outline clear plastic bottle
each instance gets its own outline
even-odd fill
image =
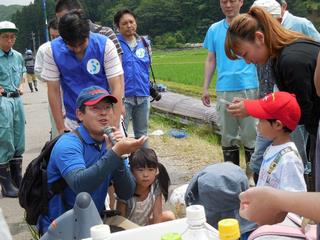
[[[186,212],[188,227],[186,231],[182,233],[182,240],[210,240],[215,239],[215,235],[206,225],[206,220],[204,207],[201,205],[191,205],[186,208]]]
[[[219,236],[220,240],[236,240],[240,238],[240,230],[239,223],[237,219],[229,218],[228,219],[224,219],[219,221],[218,224]]]

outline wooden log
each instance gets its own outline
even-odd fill
[[[217,116],[214,102],[211,107],[207,107],[203,105],[201,100],[194,97],[186,96],[181,94],[170,92],[161,92],[162,98],[158,101],[152,102],[152,107],[158,110],[176,115],[183,117],[191,118],[204,123],[209,123],[217,126]]]

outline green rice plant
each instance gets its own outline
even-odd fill
[[[193,95],[201,95],[204,77],[204,70],[205,62],[207,55],[207,50],[203,49],[191,49],[193,50],[171,51],[153,51],[153,69],[157,80],[162,83],[166,84],[171,91],[183,92],[187,92]],[[210,88],[213,91],[209,94],[213,95],[216,78],[214,75]]]

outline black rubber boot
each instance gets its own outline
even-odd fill
[[[18,189],[14,186],[10,173],[10,168],[8,163],[6,164],[4,164],[0,165],[0,181],[1,189],[3,197],[7,197],[16,198],[18,197]]]
[[[253,178],[254,178],[255,185],[257,185],[258,180],[259,176],[258,174],[254,172]]]
[[[15,186],[19,189],[21,183],[22,177],[22,156],[14,156],[12,160],[10,161],[9,161],[11,177]]]
[[[249,165],[251,158],[251,157],[254,152],[254,148],[250,148],[244,147],[245,156],[246,166],[246,174],[249,181],[249,185],[252,187],[256,185],[256,183],[254,179],[254,174],[252,170]]]
[[[35,90],[38,91],[37,84],[37,80],[35,80],[33,81]]]
[[[222,146],[223,155],[225,163],[226,161],[230,161],[239,166],[239,147],[235,146],[227,147]]]
[[[33,92],[33,86],[31,82],[29,82],[28,85],[30,89],[31,92]]]

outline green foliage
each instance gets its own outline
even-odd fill
[[[113,26],[113,17],[116,12],[123,8],[128,8],[134,11],[137,15],[138,33],[142,35],[148,35],[153,43],[163,48],[170,47],[178,47],[187,42],[202,42],[209,27],[212,23],[224,18],[220,8],[219,0],[80,0],[89,18],[93,21],[108,26]],[[21,30],[18,37],[15,48],[21,51],[32,46],[31,35],[32,30],[35,33],[36,47],[45,41],[44,32],[45,25],[41,5],[41,0],[34,0],[34,3],[24,7],[11,16],[14,21]],[[312,20],[319,29],[320,21],[320,4],[319,0],[287,0],[290,12],[302,17],[307,17]],[[47,15],[49,20],[54,14],[55,0],[46,0],[47,4]],[[0,20],[10,13],[11,6],[5,10],[0,5]],[[241,12],[246,12],[252,4],[254,0],[245,0]]]
[[[11,21],[12,15],[16,13],[17,11],[22,9],[23,6],[19,5],[9,5],[11,6],[0,5],[0,21]]]

